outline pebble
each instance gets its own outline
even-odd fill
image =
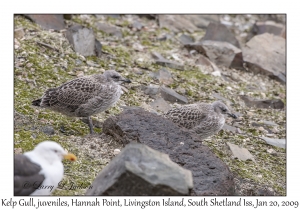
[[[120,149],[115,149],[113,153],[115,154],[113,155],[118,155],[120,153]]]

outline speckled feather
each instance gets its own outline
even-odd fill
[[[200,103],[185,105],[179,108],[174,108],[165,113],[163,116],[171,120],[179,126],[195,131],[202,140],[216,133],[221,130],[225,122],[225,119],[222,112],[219,108],[219,106],[228,110],[227,106],[221,102],[217,101],[212,104]]]
[[[96,113],[104,111],[115,104],[120,97],[121,93],[121,86],[113,82],[109,82],[105,76],[101,75],[92,75],[74,79],[65,83],[59,87],[55,88],[51,88],[47,90],[44,94],[41,99],[40,106],[46,108],[50,109],[54,111],[60,112],[66,115],[76,117],[87,117]]]

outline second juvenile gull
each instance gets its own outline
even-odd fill
[[[224,124],[225,124],[225,120],[224,115],[226,114],[233,118],[237,118],[235,114],[230,113],[228,107],[223,103],[219,101],[216,101],[211,104],[203,103],[197,103],[193,104],[185,105],[179,108],[174,108],[165,113],[164,116],[172,121],[180,127],[183,127],[194,131],[197,133],[201,140],[213,135],[221,130]]]

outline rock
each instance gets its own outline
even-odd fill
[[[150,102],[150,106],[156,110],[163,111],[161,112],[166,112],[171,109],[171,106],[162,98],[159,98],[155,99],[151,104]]]
[[[265,108],[268,109],[282,109],[284,108],[284,104],[282,100],[278,99],[270,99],[272,100],[264,99],[254,99],[248,96],[244,95],[240,95],[240,97],[245,103],[247,107]]]
[[[193,181],[191,171],[185,169],[170,160],[169,156],[160,152],[156,151],[145,145],[136,143],[131,143],[124,148],[121,153],[116,156],[98,175],[92,184],[93,188],[87,190],[86,195],[124,196],[151,195],[162,196],[181,195],[189,195],[189,191],[193,188]]]
[[[207,28],[210,22],[219,22],[219,16],[217,15],[192,15],[188,14],[190,15],[158,15],[158,19],[159,25],[162,28],[167,28],[172,31],[176,33],[183,31],[187,31],[191,33],[195,31],[200,31],[199,28]]]
[[[172,75],[167,69],[163,68],[161,69],[157,72],[150,72],[149,75],[154,78],[158,79],[160,83],[167,85],[168,85],[172,84],[174,80],[173,81]]]
[[[168,88],[164,86],[161,86],[160,89],[160,93],[162,97],[163,98],[168,101],[172,103],[177,103],[184,104],[188,103],[188,101],[186,97],[179,94],[172,89]]]
[[[151,53],[152,57],[157,60],[164,60],[165,58],[159,53],[154,51],[152,52]]]
[[[156,64],[163,66],[164,66],[175,69],[180,70],[184,70],[184,65],[177,62],[171,61],[165,59],[163,60],[156,60]]]
[[[152,57],[156,59],[156,64],[163,66],[166,66],[171,68],[180,70],[184,70],[184,65],[177,62],[171,61],[164,58],[163,56],[156,52],[152,52]]]
[[[194,42],[194,38],[188,35],[184,34],[183,34],[179,37],[179,41],[183,44],[186,45],[184,44],[189,44]]]
[[[151,96],[152,97],[156,95],[160,92],[160,87],[159,85],[155,85],[151,84],[148,86],[141,86],[141,88],[144,92],[146,94]]]
[[[238,41],[234,35],[225,25],[218,23],[210,23],[207,28],[205,36],[199,41],[201,42],[206,40],[213,41],[226,42],[231,44],[235,46],[236,48],[240,48],[240,45]]]
[[[277,23],[273,21],[266,21],[264,22],[257,22],[254,24],[252,29],[250,33],[249,32],[248,40],[250,40],[253,36],[262,34],[267,33],[279,36],[281,36],[282,32],[284,28],[284,25],[280,23]]]
[[[286,47],[285,43],[286,41],[284,38],[266,33],[265,34],[254,36],[250,41],[246,43],[246,45],[243,49],[243,58],[249,70],[255,73],[259,73],[267,75],[271,78],[275,79],[285,85],[286,79],[286,53],[285,49]]]
[[[255,160],[253,156],[247,149],[239,147],[240,146],[227,142],[226,143],[229,147],[232,152],[234,157],[239,159],[243,161],[250,160],[255,161]]]
[[[17,28],[19,29],[15,29],[14,32],[14,37],[18,39],[20,39],[24,37],[25,33],[23,28]]]
[[[46,126],[41,129],[43,133],[47,134],[48,135],[54,135],[55,133],[54,128],[51,126]]]
[[[65,27],[64,18],[62,14],[50,14],[28,15],[28,14],[24,16],[28,18],[39,25],[44,29],[49,29],[60,30],[65,29]]]
[[[263,121],[264,124],[270,126],[278,126],[278,124],[274,123],[276,122],[268,121]]]
[[[186,15],[158,15],[158,19],[159,25],[162,28],[166,28],[176,33],[183,31],[187,31],[191,33],[199,29],[187,19],[185,16]]]
[[[117,19],[121,17],[121,15],[119,14],[103,14],[104,17],[108,17]]]
[[[107,34],[115,36],[118,38],[122,38],[123,36],[121,30],[113,26],[107,25],[109,24],[101,23],[97,23],[96,25],[97,29],[106,33]]]
[[[120,149],[115,149],[113,153],[115,154],[113,155],[117,155],[121,152]]]
[[[230,132],[235,133],[237,132],[237,128],[229,125],[225,123],[223,127],[222,126],[222,130],[232,131]]]
[[[217,65],[238,69],[244,69],[243,64],[243,60],[242,51],[233,45],[227,42],[206,40],[196,43],[187,44],[185,45],[189,50],[193,49],[206,56],[214,63]]]
[[[285,150],[286,146],[286,139],[274,139],[266,137],[259,137],[265,141],[266,141],[266,143],[277,147],[284,148]]]
[[[136,29],[139,30],[140,30],[145,26],[138,21],[135,21],[133,22],[131,27]]]
[[[218,93],[213,93],[212,96],[219,100],[222,100],[224,103],[228,104],[226,103],[230,103],[230,100],[222,96]]]
[[[104,122],[103,131],[105,134],[112,135],[116,141],[121,142],[125,145],[131,142],[139,142],[161,152],[168,154],[171,160],[186,169],[191,170],[193,174],[194,188],[191,194],[194,195],[234,195],[234,190],[233,177],[227,166],[217,157],[212,153],[208,147],[200,143],[197,136],[190,131],[180,128],[169,120],[157,115],[140,109],[141,110],[127,110],[118,115],[110,117]]]
[[[94,33],[92,29],[84,28],[83,26],[77,25],[73,25],[75,26],[70,27],[66,33],[66,37],[72,46],[75,52],[77,52],[84,56],[88,56],[95,55],[100,56],[101,54],[101,49],[102,47],[99,41],[95,39],[95,37]]]

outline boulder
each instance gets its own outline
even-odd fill
[[[103,169],[92,183],[92,187],[87,190],[86,195],[90,195],[119,196],[156,195],[154,196],[188,195],[193,186],[193,181],[191,171],[185,169],[170,160],[169,156],[160,152],[156,151],[145,145],[136,143],[130,143]]]
[[[205,35],[200,41],[210,40],[211,41],[216,41],[225,42],[229,43],[233,45],[237,48],[240,48],[240,45],[238,41],[234,35],[226,26],[220,23],[210,23],[207,28],[206,30],[206,34]]]
[[[204,55],[210,59],[210,61],[211,61],[217,65],[233,68],[238,69],[243,69],[243,60],[242,51],[238,48],[231,44],[227,42],[217,41],[208,40],[204,40],[197,43],[186,44],[185,47],[186,47],[190,50],[193,49]]]
[[[243,58],[245,63],[246,63],[249,70],[255,73],[259,73],[267,75],[271,78],[275,79],[283,84],[287,83],[286,82],[286,43],[285,45],[286,40],[284,38],[267,33],[265,33],[260,35],[254,36],[250,41],[246,43],[246,45],[243,49]]]
[[[240,97],[244,102],[247,107],[265,108],[268,109],[282,109],[284,108],[284,104],[282,100],[278,99],[269,99],[271,100],[265,99],[254,99],[248,96],[244,95],[240,95]]]
[[[171,121],[160,116],[140,109],[136,109],[134,110],[126,110],[119,115],[108,118],[103,125],[103,131],[104,133],[112,136],[117,141],[126,145],[131,142],[139,142],[161,152],[168,154],[171,160],[186,169],[192,171],[193,176],[194,186],[191,195],[234,195],[234,189],[233,176],[226,165],[215,155],[211,152],[209,148],[201,143],[196,135],[190,131],[179,127]]]
[[[88,56],[95,55],[99,57],[101,54],[102,45],[101,44],[95,37],[94,33],[92,29],[85,28],[82,26],[78,25],[74,25],[68,29],[67,34],[66,32],[66,37],[69,41],[73,48],[75,52],[77,52],[84,56]]]
[[[65,15],[59,14],[28,14],[24,16],[28,18],[31,20],[42,27],[44,29],[49,29],[60,30],[65,29],[64,16]]]

